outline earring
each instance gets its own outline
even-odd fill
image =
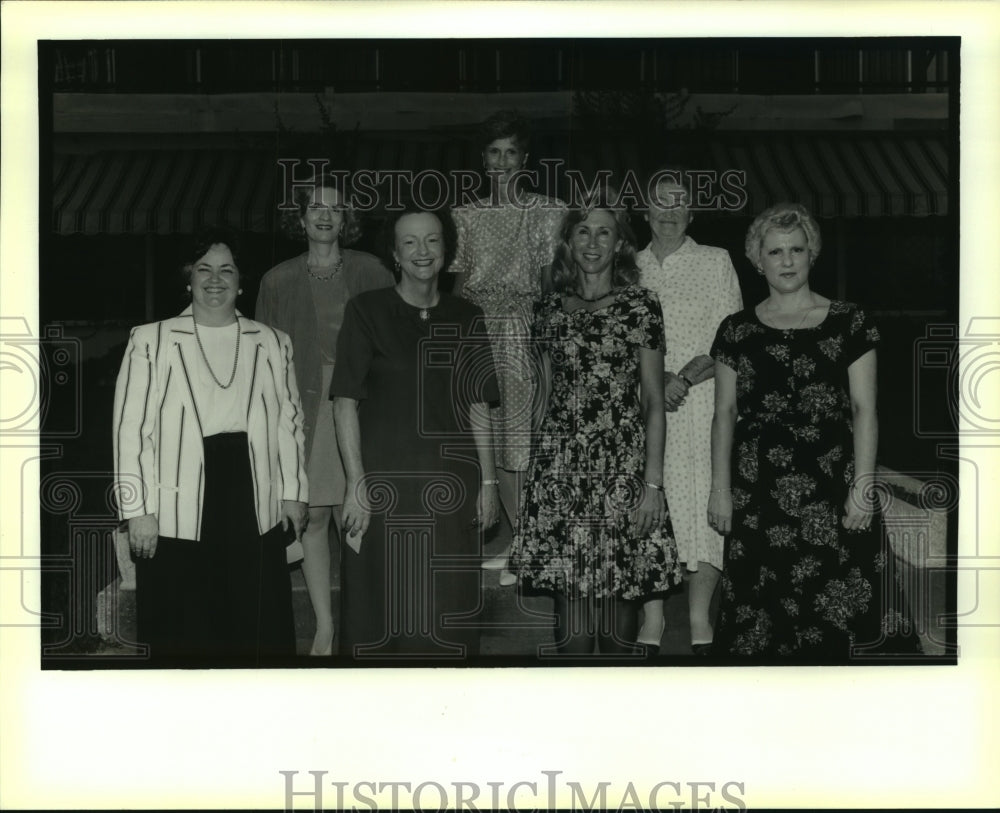
[[[243,292],[243,289],[241,288],[239,290],[238,288],[238,293],[240,296]]]
[[[395,261],[395,270],[397,274],[401,274],[401,265],[399,261],[397,261],[399,260]]]
[[[189,285],[186,286],[186,291],[190,293],[192,290],[191,286]]]

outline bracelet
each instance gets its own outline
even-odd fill
[[[692,382],[686,375],[682,374],[678,374],[678,378],[679,378],[686,384],[689,389],[694,386]]]
[[[644,481],[645,485],[656,490],[660,492],[664,492],[664,488],[662,485],[658,485],[649,481]]]
[[[489,480],[483,480],[480,485],[488,486],[495,485],[499,485],[499,479],[491,479]]]

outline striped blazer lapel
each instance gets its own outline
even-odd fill
[[[203,437],[203,424],[193,389],[193,378],[198,361],[196,357],[199,352],[194,334],[192,318],[183,316],[171,320],[167,334],[167,363],[170,367],[169,374],[172,379],[176,379],[179,390],[183,393],[186,407],[190,409],[195,419],[198,433]]]

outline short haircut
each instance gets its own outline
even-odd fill
[[[761,260],[760,254],[763,241],[767,232],[772,229],[783,231],[791,231],[801,227],[806,237],[809,253],[810,264],[814,263],[821,251],[822,243],[818,224],[806,208],[802,204],[786,202],[770,207],[757,216],[748,229],[745,241],[745,254],[755,267],[759,269]]]

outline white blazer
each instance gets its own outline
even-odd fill
[[[157,515],[160,535],[191,540],[199,540],[204,496],[204,455],[202,423],[191,387],[191,374],[199,352],[194,334],[192,310],[190,306],[178,317],[133,328],[117,381],[114,406],[115,486],[120,520],[150,514]],[[246,409],[250,459],[259,532],[265,533],[281,521],[281,500],[308,501],[308,486],[305,468],[303,418],[294,372],[291,341],[284,332],[238,315],[241,332],[239,375],[250,375]]]

